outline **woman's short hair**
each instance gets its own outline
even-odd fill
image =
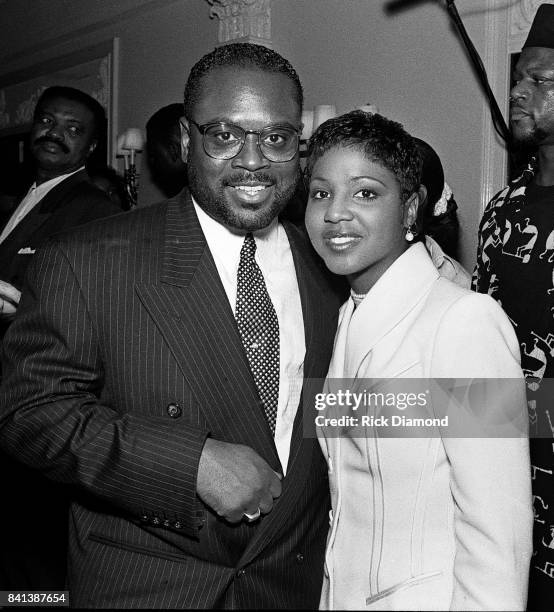
[[[320,125],[309,140],[306,170],[308,179],[317,160],[330,150],[336,147],[352,148],[359,151],[370,161],[382,165],[395,175],[400,185],[402,201],[404,202],[419,189],[422,165],[422,158],[414,140],[403,128],[401,124],[390,120],[378,114],[356,110],[328,120]]]

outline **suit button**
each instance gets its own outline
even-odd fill
[[[177,529],[181,529],[182,527],[182,526],[181,522],[177,521],[174,523],[174,527]]]
[[[241,569],[236,573],[237,578],[241,578],[245,576],[246,574],[246,570],[242,569]]]
[[[152,524],[157,525],[161,524],[160,523],[160,521],[159,517],[154,517],[152,520]]]
[[[166,520],[163,521],[163,525],[166,527],[169,527],[170,525],[170,521],[166,519]]]
[[[169,417],[174,418],[179,418],[182,414],[182,410],[178,403],[171,403],[167,406],[166,410]]]
[[[298,553],[296,556],[296,562],[300,564],[304,562],[304,555],[302,553]]]

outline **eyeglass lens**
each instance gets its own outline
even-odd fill
[[[206,128],[204,132],[204,147],[207,154],[217,159],[230,159],[236,156],[241,150],[247,136],[247,132],[239,126],[228,124],[214,124]],[[292,160],[298,148],[298,134],[294,129],[283,126],[271,126],[259,132],[258,141],[261,152],[269,161],[282,162]]]

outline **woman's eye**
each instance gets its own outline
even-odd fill
[[[354,197],[358,198],[367,199],[372,199],[376,197],[376,196],[375,192],[370,189],[362,189],[360,190],[354,194]]]
[[[310,196],[313,199],[324,199],[328,197],[329,197],[329,193],[327,191],[319,189],[315,189],[311,191]]]

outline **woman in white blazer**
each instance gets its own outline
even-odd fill
[[[510,437],[464,437],[464,419],[458,431],[436,435],[402,433],[402,437],[384,437],[373,427],[342,429],[319,427],[318,436],[328,463],[332,505],[321,605],[321,609],[422,610],[524,610],[531,548],[532,513],[525,394],[517,341],[508,318],[494,300],[462,288],[440,276],[422,242],[416,240],[420,158],[413,140],[399,125],[380,116],[357,111],[324,122],[310,140],[307,170],[310,181],[306,224],[312,243],[331,271],[348,277],[352,295],[342,308],[325,392],[331,390],[338,379],[375,380],[390,384],[395,379],[487,379],[475,412],[487,424],[509,420],[517,433]],[[498,378],[505,378],[509,394],[499,394]]]

